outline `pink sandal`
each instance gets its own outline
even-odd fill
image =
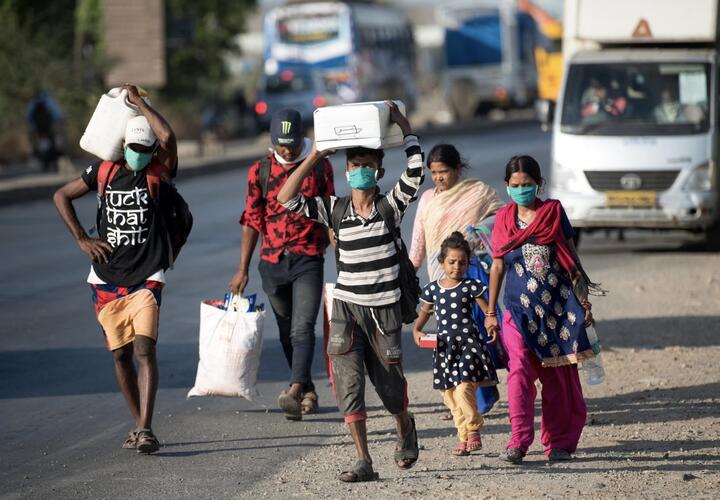
[[[482,448],[482,443],[479,431],[468,432],[468,439],[466,447],[467,452],[470,453],[481,450]]]
[[[468,450],[467,449],[467,443],[465,442],[460,442],[452,451],[453,455],[458,456],[468,456],[469,454]]]

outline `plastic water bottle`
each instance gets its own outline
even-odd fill
[[[597,385],[603,383],[605,379],[605,373],[600,350],[600,346],[598,337],[593,325],[586,327],[588,339],[595,355],[594,357],[583,361],[582,366],[585,376],[586,383],[590,385]]]

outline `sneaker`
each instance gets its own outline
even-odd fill
[[[511,463],[516,465],[522,463],[525,453],[518,448],[507,448],[504,452],[500,454],[499,459],[503,461]]]
[[[563,449],[553,448],[548,455],[548,461],[565,461],[572,460],[572,456],[571,453]]]

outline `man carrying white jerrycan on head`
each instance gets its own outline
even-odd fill
[[[351,188],[351,197],[320,196],[308,197],[298,193],[304,179],[311,171],[313,164],[329,152],[317,152],[316,147],[286,182],[276,197],[287,209],[319,222],[335,230],[338,277],[335,289],[330,334],[327,351],[330,356],[334,388],[339,407],[349,428],[357,451],[358,461],[352,469],[341,473],[338,479],[347,482],[371,481],[377,478],[368,449],[366,430],[365,387],[365,369],[385,407],[395,418],[398,437],[394,458],[398,468],[409,469],[417,462],[419,452],[415,422],[408,410],[407,384],[401,364],[401,327],[415,311],[417,304],[417,290],[414,296],[415,303],[407,306],[407,292],[419,285],[397,229],[408,206],[416,197],[424,178],[422,153],[417,136],[413,135],[408,121],[392,101],[384,101],[390,109],[390,119],[402,129],[407,167],[392,190],[381,195],[376,183],[386,172],[382,167],[383,151],[356,147],[347,150],[346,175]]]
[[[172,129],[162,116],[141,98],[135,85],[124,85],[129,100],[143,114],[128,120],[124,140],[124,157],[116,162],[101,161],[87,168],[80,177],[67,183],[54,194],[54,203],[80,248],[92,261],[87,281],[91,286],[95,311],[105,337],[106,345],[113,355],[116,377],[136,424],[121,447],[143,453],[153,453],[159,449],[159,442],[151,429],[154,405],[158,383],[156,351],[161,293],[165,280],[164,272],[168,269],[177,253],[165,217],[174,190],[168,182],[177,170],[177,152],[176,139]],[[97,238],[90,237],[79,222],[72,201],[92,191],[98,192]],[[137,363],[137,372],[133,361],[133,356]]]

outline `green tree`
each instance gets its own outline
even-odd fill
[[[211,0],[200,2],[192,0],[166,0],[168,42],[167,49],[168,83],[164,91],[166,97],[176,99],[186,99],[190,97],[211,98],[216,96],[221,92],[228,75],[225,66],[224,57],[229,53],[238,52],[239,48],[235,42],[236,35],[244,31],[247,16],[255,8],[256,0]]]
[[[82,79],[83,72],[78,70],[86,63],[73,64],[73,48],[76,40],[76,0],[60,0],[49,2],[30,0],[0,0],[0,31],[2,39],[0,46],[0,67],[5,69],[0,85],[0,162],[17,160],[28,153],[29,146],[26,134],[25,116],[27,103],[38,90],[45,89],[51,92],[59,103],[66,117],[70,144],[75,145],[94,106],[101,87],[95,79]],[[79,0],[77,4],[88,6],[94,2],[99,5],[99,0]],[[87,64],[100,64],[95,59]],[[87,14],[83,19],[87,21]]]

